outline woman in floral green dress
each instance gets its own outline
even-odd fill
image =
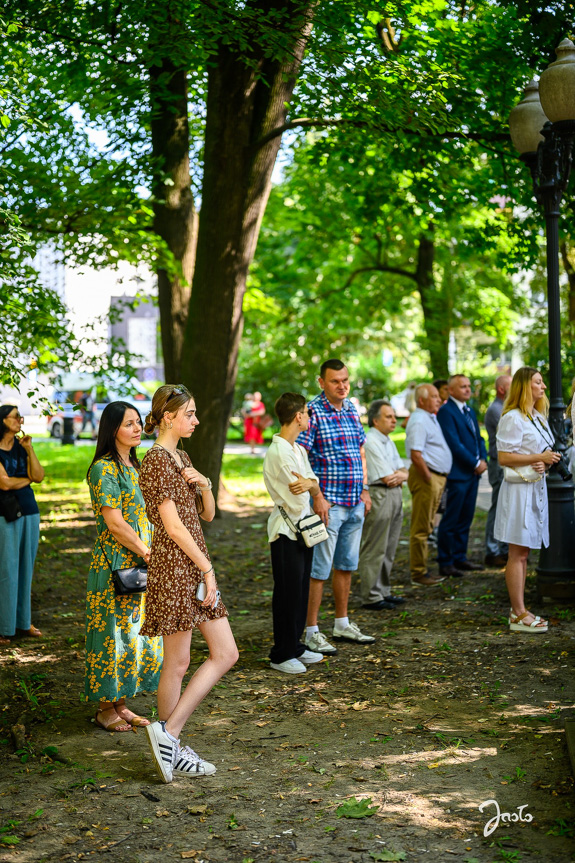
[[[88,575],[86,629],[86,665],[85,692],[86,700],[100,703],[94,721],[107,731],[128,731],[137,726],[149,725],[148,720],[133,713],[126,705],[126,699],[142,691],[153,691],[157,689],[163,654],[161,637],[141,637],[139,633],[144,620],[145,592],[116,596],[110,570],[149,562],[151,531],[138,481],[139,462],[135,451],[141,440],[142,423],[138,411],[127,402],[113,402],[106,406],[101,416],[96,451],[87,475],[98,534]]]

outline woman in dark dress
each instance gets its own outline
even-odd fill
[[[44,471],[33,449],[31,437],[27,435],[19,437],[23,421],[17,406],[3,404],[0,408],[0,514],[0,547],[0,645],[10,645],[10,637],[18,630],[31,637],[39,637],[43,634],[31,622],[31,585],[39,538],[40,515],[31,484],[41,482],[44,477]],[[17,503],[22,515],[15,515]]]

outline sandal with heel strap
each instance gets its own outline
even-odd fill
[[[526,611],[527,614],[532,614],[536,622],[540,622],[544,624],[548,624],[547,619],[535,614],[528,609]],[[513,610],[511,607],[509,610],[509,616],[508,623],[512,623],[513,614]]]
[[[532,612],[526,611],[525,612],[514,617],[510,614],[509,621],[509,625],[510,631],[515,631],[531,633],[548,632],[548,625],[546,621],[542,621],[540,617],[536,617],[529,623],[525,623],[524,620]]]

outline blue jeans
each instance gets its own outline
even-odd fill
[[[329,578],[332,568],[344,571],[355,571],[358,567],[360,545],[364,519],[365,509],[365,504],[361,501],[355,506],[349,507],[336,504],[332,505],[329,511],[328,529],[328,539],[314,547],[314,551],[311,578],[324,581]]]
[[[27,631],[31,626],[31,585],[39,538],[40,514],[24,515],[14,522],[7,522],[4,517],[0,517],[0,636],[14,636],[16,629]]]

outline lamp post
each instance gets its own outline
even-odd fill
[[[548,310],[550,425],[556,441],[554,449],[564,453],[567,446],[561,380],[561,339],[559,273],[559,226],[560,204],[569,179],[575,138],[575,45],[565,38],[556,50],[558,59],[542,73],[539,86],[532,80],[526,89],[523,100],[512,110],[509,120],[512,141],[531,172],[536,200],[544,210],[546,226],[547,291]],[[574,487],[571,480],[563,481],[556,469],[552,469],[548,478],[550,548],[541,550],[537,581],[538,594],[559,599],[575,598],[575,555],[573,547],[575,531]]]

